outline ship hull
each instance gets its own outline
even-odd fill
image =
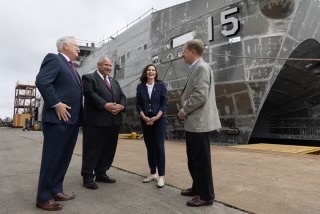
[[[181,106],[180,99],[180,93],[185,84],[188,68],[181,57],[184,39],[198,38],[203,40],[206,46],[204,57],[214,71],[217,103],[220,119],[223,127],[211,134],[212,142],[225,145],[236,144],[244,144],[262,139],[286,139],[318,141],[320,136],[320,118],[319,60],[293,60],[289,58],[320,58],[320,27],[317,20],[320,15],[320,5],[318,0],[280,0],[274,1],[258,0],[226,1],[222,0],[212,1],[205,1],[193,0],[153,13],[97,50],[82,61],[80,68],[81,74],[92,72],[99,56],[106,55],[113,59],[115,68],[114,75],[119,81],[128,99],[128,106],[124,118],[123,132],[140,132],[139,116],[135,109],[135,92],[142,69],[147,63],[156,63],[160,73],[160,79],[164,80],[167,85],[169,96],[169,104],[167,124],[167,138],[180,139],[184,137],[183,125],[176,115]],[[213,120],[218,118],[207,118]]]

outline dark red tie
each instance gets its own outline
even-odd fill
[[[104,80],[105,84],[110,90],[111,92],[112,90],[112,86],[111,86],[109,78],[106,76],[104,76]]]
[[[69,63],[70,63],[75,76],[79,84],[80,86],[81,84],[80,77],[78,73],[74,64],[72,63],[74,62],[69,61]]]

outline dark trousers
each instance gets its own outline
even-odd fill
[[[186,130],[186,145],[189,171],[193,180],[192,189],[199,195],[202,200],[214,200],[215,198],[213,183],[211,161],[209,132],[202,133],[188,132]]]
[[[41,164],[37,196],[37,201],[47,201],[52,199],[52,195],[58,193],[63,192],[63,181],[67,170],[71,160],[72,155],[77,140],[79,129],[79,125],[77,124],[74,125],[64,124],[44,123],[42,124],[44,138]]]
[[[151,174],[155,174],[157,169],[158,171],[159,176],[164,176],[165,174],[165,148],[164,144],[165,140],[165,136],[166,118],[162,117],[156,121],[153,125],[146,125],[146,122],[142,120],[141,121],[145,145],[146,145],[147,151],[148,162]]]
[[[120,126],[83,126],[83,144],[82,167],[81,174],[86,181],[92,180],[94,176],[98,177],[102,177],[106,175],[106,171],[111,167],[115,154],[117,146],[118,141],[118,137],[120,129]]]

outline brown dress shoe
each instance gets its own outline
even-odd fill
[[[56,201],[66,201],[71,200],[75,198],[75,194],[71,193],[73,194],[68,195],[64,193],[58,193],[54,195],[53,194],[53,199]]]
[[[62,205],[53,200],[48,200],[50,201],[43,201],[45,202],[37,201],[36,203],[36,207],[47,211],[57,211],[62,209],[63,207]]]
[[[188,201],[187,202],[187,206],[195,207],[206,206],[213,205],[213,200],[208,200],[206,201],[201,199],[200,196],[196,196],[196,197]]]
[[[189,189],[183,190],[181,191],[181,195],[186,196],[194,196],[199,195],[197,193],[192,190],[192,188],[187,188]]]

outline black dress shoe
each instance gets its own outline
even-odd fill
[[[110,178],[110,177],[106,175],[103,177],[96,177],[95,182],[112,183],[116,183],[116,179]]]
[[[193,207],[208,206],[213,205],[213,200],[203,200],[198,196],[196,196],[196,197],[188,201],[187,202],[187,206]]]
[[[186,196],[194,196],[199,195],[197,193],[192,190],[192,188],[187,188],[189,189],[183,190],[181,191],[181,195]]]
[[[98,185],[93,181],[89,181],[91,182],[85,182],[84,181],[83,186],[88,189],[94,189],[92,190],[97,189],[98,189]]]

